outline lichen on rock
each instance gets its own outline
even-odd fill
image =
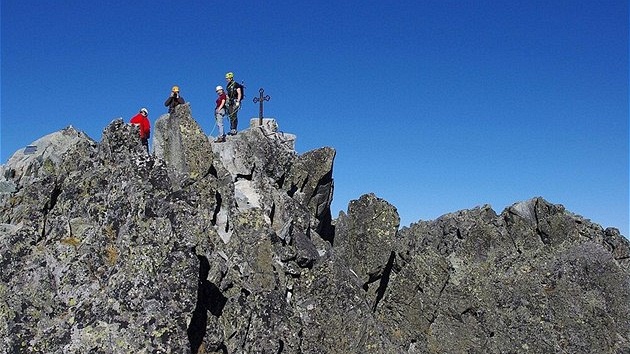
[[[32,352],[37,353],[381,353],[626,352],[630,350],[630,251],[629,242],[614,228],[605,229],[539,197],[515,204],[499,214],[486,205],[402,227],[395,207],[370,192],[349,203],[348,211],[333,220],[329,212],[334,190],[333,167],[336,150],[326,146],[299,155],[294,149],[295,136],[279,132],[276,123],[250,127],[216,144],[201,131],[187,104],[159,118],[154,127],[153,154],[148,156],[133,127],[116,118],[104,130],[99,143],[70,127],[35,141],[30,152],[19,151],[0,169],[0,353]]]

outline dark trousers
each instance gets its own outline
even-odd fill
[[[238,106],[237,108],[233,102],[228,108],[228,114],[230,122],[230,129],[233,130],[237,130],[238,120],[238,115],[237,117],[238,111]]]
[[[146,150],[148,155],[150,155],[149,150],[148,138],[141,138],[141,142],[144,147],[145,145]]]

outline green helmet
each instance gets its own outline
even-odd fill
[[[232,72],[228,72],[227,74],[226,72],[225,78],[228,79],[233,79],[234,75]]]

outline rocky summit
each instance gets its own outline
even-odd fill
[[[41,138],[17,153],[0,169],[0,353],[616,353],[630,353],[630,245],[616,228],[603,228],[539,197],[516,203],[498,214],[486,205],[401,227],[396,207],[370,193],[350,202],[346,212],[332,218],[334,148],[324,147],[298,155],[294,149],[295,136],[279,131],[276,123],[267,119],[261,127],[256,124],[216,144],[203,133],[186,103],[154,123],[151,157],[141,145],[136,128],[117,118],[105,128],[99,143],[71,127]]]

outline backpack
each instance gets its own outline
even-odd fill
[[[238,84],[237,88],[238,87],[240,86],[241,90],[241,102],[245,97],[245,86],[243,81],[242,80],[240,84],[236,83]]]

